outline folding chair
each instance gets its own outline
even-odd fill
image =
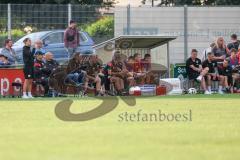
[[[20,98],[22,95],[22,84],[17,82],[13,82],[12,85],[12,89],[13,93],[12,97],[16,97]]]

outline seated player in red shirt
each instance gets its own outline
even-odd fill
[[[134,70],[133,72],[134,64],[134,58],[135,57],[131,56],[130,57],[129,56],[125,62],[126,69],[128,70],[127,77],[129,87],[134,86],[135,86],[136,83],[134,79]]]
[[[155,78],[154,74],[151,69],[152,69],[151,66],[151,55],[149,54],[145,54],[143,59],[141,61],[142,66],[143,70],[144,73],[145,71],[146,75],[145,83],[149,84],[153,84],[155,80]]]
[[[146,76],[146,72],[144,72],[143,66],[141,62],[141,58],[139,53],[135,53],[133,57],[134,57],[134,61],[133,70],[135,79],[137,83],[144,84],[145,82]]]

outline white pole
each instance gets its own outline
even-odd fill
[[[11,39],[11,5],[9,2],[8,7],[8,28],[7,26],[8,34],[8,39]]]
[[[72,18],[72,9],[71,4],[68,4],[68,25],[69,23]]]

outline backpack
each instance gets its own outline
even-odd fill
[[[67,34],[67,41],[71,42],[74,41],[74,35],[71,35]]]

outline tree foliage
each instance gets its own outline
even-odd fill
[[[89,33],[92,36],[100,36],[113,35],[114,33],[114,21],[113,17],[109,16],[105,17],[104,17],[95,22],[92,23],[82,27],[82,29]]]
[[[155,6],[171,6],[188,5],[201,5],[206,6],[223,5],[240,5],[240,0],[160,0],[162,1],[158,0],[142,0],[142,4],[146,4],[147,1],[152,2],[150,1],[154,1]]]
[[[12,3],[15,4],[17,3],[22,4],[67,4],[69,3],[74,4],[91,5],[96,5],[113,6],[115,4],[115,0],[23,0],[19,1],[13,0],[0,0],[0,4]]]

